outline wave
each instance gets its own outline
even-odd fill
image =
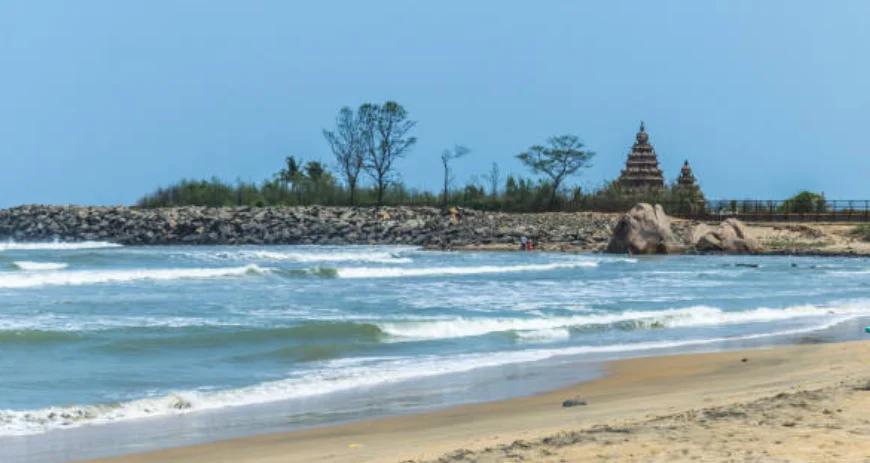
[[[61,242],[57,241],[51,242],[25,242],[21,243],[11,241],[0,244],[0,251],[30,251],[53,250],[71,250],[94,249],[112,248],[123,247],[119,244],[108,242],[89,241],[77,242]]]
[[[568,340],[571,335],[569,329],[565,328],[548,328],[546,329],[528,331],[521,331],[516,333],[516,336],[519,341],[526,342],[554,342]]]
[[[75,332],[63,331],[33,330],[0,331],[0,345],[13,343],[18,344],[46,344],[70,342],[79,340],[84,338],[84,336]]]
[[[866,275],[870,274],[870,269],[866,269],[864,270],[848,270],[828,271],[827,273],[834,276],[841,277],[846,277],[858,275]]]
[[[579,262],[521,265],[511,266],[446,267],[412,268],[388,267],[380,268],[374,267],[338,268],[336,272],[337,278],[350,279],[375,278],[393,278],[463,275],[495,274],[525,272],[539,272],[553,270],[597,267],[599,263],[592,261],[583,261]]]
[[[322,395],[343,391],[488,368],[539,361],[557,357],[651,351],[798,334],[829,328],[839,322],[833,322],[823,326],[744,336],[634,343],[600,346],[585,346],[442,356],[342,359],[324,362],[322,368],[300,371],[290,378],[229,390],[194,390],[174,392],[159,396],[105,405],[84,405],[27,410],[0,410],[0,435],[19,435],[38,434],[53,430],[153,417],[179,415],[199,411],[254,405]]]
[[[303,343],[308,342],[312,344],[329,341],[333,343],[377,343],[384,334],[377,326],[365,323],[343,322],[315,322],[293,326],[269,328],[270,327],[255,328],[249,327],[238,330],[228,331],[219,327],[208,327],[184,331],[170,336],[150,337],[130,337],[103,345],[101,349],[114,352],[121,351],[137,351],[153,349],[169,349],[175,351],[181,349],[211,347],[266,344],[276,342],[295,344],[292,349],[303,349],[307,347]],[[260,353],[253,356],[259,357]]]
[[[248,265],[243,267],[211,268],[151,269],[99,271],[86,270],[62,272],[45,272],[29,274],[16,273],[12,274],[0,274],[0,288],[12,289],[50,286],[83,285],[126,282],[146,280],[158,281],[188,279],[205,279],[270,273],[271,269],[260,267],[256,265]]]
[[[788,307],[783,309],[763,308],[740,311],[728,311],[713,307],[702,306],[656,311],[628,311],[616,313],[602,313],[564,317],[518,318],[456,318],[448,320],[438,320],[382,323],[378,325],[383,332],[398,341],[435,340],[478,336],[502,332],[514,332],[520,340],[537,337],[563,338],[567,329],[576,330],[591,329],[595,327],[625,329],[651,329],[678,328],[772,322],[815,317],[836,317],[840,319],[870,315],[870,304],[847,304],[835,307],[820,307],[811,305]]]
[[[60,270],[64,269],[68,267],[68,263],[41,262],[22,261],[16,261],[12,264],[21,270],[30,271],[43,271]]]
[[[231,252],[218,252],[210,255],[209,258],[252,261],[283,261],[305,263],[332,262],[350,262],[396,264],[413,263],[412,259],[400,256],[398,252],[375,251],[363,252],[292,252],[257,250],[247,250]]]

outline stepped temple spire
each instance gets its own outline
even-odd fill
[[[673,190],[681,200],[704,202],[704,196],[699,187],[688,160],[686,160],[674,185]]]
[[[695,187],[696,180],[694,176],[691,168],[687,159],[681,169],[680,175],[677,180],[677,185],[681,187]]]
[[[649,137],[645,129],[644,124],[641,120],[640,129],[636,136],[636,142],[633,146],[626,162],[626,168],[622,170],[619,180],[619,185],[627,192],[664,189],[665,185],[664,178],[654,149],[649,143]]]

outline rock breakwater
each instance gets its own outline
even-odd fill
[[[606,246],[618,216],[613,214],[578,213],[511,214],[459,209],[444,210],[433,208],[399,207],[370,208],[298,207],[229,207],[223,208],[189,207],[150,209],[114,207],[41,206],[35,205],[0,210],[0,240],[29,241],[106,241],[127,245],[229,244],[235,245],[302,244],[339,245],[346,244],[403,244],[455,250],[462,247],[504,248],[518,246],[521,235],[531,237],[543,250],[601,250]]]

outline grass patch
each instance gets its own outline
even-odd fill
[[[861,224],[854,227],[850,232],[851,235],[862,241],[866,242],[870,242],[870,224]]]

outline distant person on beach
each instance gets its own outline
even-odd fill
[[[520,249],[523,250],[527,250],[527,244],[528,240],[526,236],[524,234],[521,238],[521,244]]]
[[[533,251],[534,249],[534,244],[532,239],[530,237],[527,241],[527,245],[526,250],[529,251]]]

